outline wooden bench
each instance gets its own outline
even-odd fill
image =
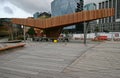
[[[12,49],[20,47],[24,47],[26,45],[23,43],[21,43],[19,44],[11,46],[13,45],[8,46],[10,45],[2,47],[1,46],[0,51],[9,50],[7,49]]]

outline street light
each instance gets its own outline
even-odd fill
[[[24,42],[26,42],[26,38],[25,35],[26,37],[25,30],[25,26],[21,25],[21,27],[23,30]]]
[[[111,26],[110,31],[111,29],[111,34],[110,32],[111,36],[111,40],[114,41],[113,30],[113,22],[109,24]]]

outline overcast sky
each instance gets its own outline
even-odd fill
[[[50,12],[51,11],[50,7],[51,8],[50,4],[51,6],[51,2],[54,0],[0,0],[0,6],[1,4],[0,11],[0,18],[14,18],[12,17],[17,18],[24,18],[32,16],[35,12],[45,12],[43,11]],[[83,0],[86,2],[84,3],[89,3],[93,2],[97,3],[101,1],[104,1],[102,0]]]

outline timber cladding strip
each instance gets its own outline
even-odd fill
[[[58,16],[50,18],[44,19],[27,19],[17,18],[13,18],[12,21],[14,24],[19,24],[32,27],[44,29],[58,27],[63,27],[71,25],[82,22],[87,21],[95,20],[97,19],[104,18],[112,16],[114,16],[114,10],[113,8],[110,8],[106,9],[93,10],[89,11],[84,11],[71,14],[67,14],[62,16]]]

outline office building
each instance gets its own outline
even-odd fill
[[[93,20],[95,21],[91,21],[89,22],[88,31],[89,33],[93,33],[95,29],[96,23],[97,25],[97,20]],[[96,10],[97,9],[97,5],[94,3],[88,3],[90,4],[86,4],[84,7],[85,12],[87,10]]]
[[[104,0],[106,1],[99,2],[99,9],[108,8],[114,8],[115,10],[115,15],[114,16],[102,19],[99,19],[99,23],[100,31],[103,32],[107,31],[114,32],[120,32],[120,7],[119,9],[120,5],[120,0]]]
[[[79,1],[84,1],[82,0],[54,0],[51,4],[52,17],[53,16],[59,16],[72,13],[75,13],[77,8],[77,3],[81,2]],[[69,31],[72,32],[83,31],[83,27],[81,26],[78,27],[74,25],[67,27],[64,28],[64,29]],[[80,30],[79,31],[79,29],[80,29]]]
[[[77,3],[80,1],[78,0],[54,0],[51,4],[52,16],[60,16],[66,14],[75,13],[75,9],[77,8]]]

